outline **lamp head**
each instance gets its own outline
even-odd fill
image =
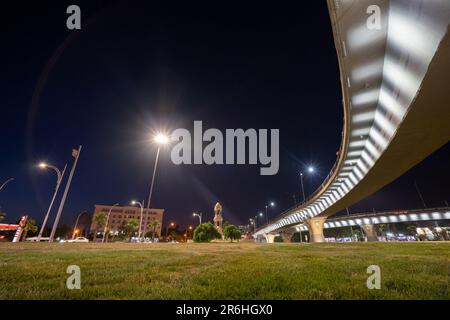
[[[48,164],[44,162],[42,162],[38,164],[38,167],[42,169],[44,169],[48,167]]]
[[[169,142],[169,138],[165,135],[161,133],[158,133],[154,138],[154,140],[157,144],[164,145],[168,143]]]

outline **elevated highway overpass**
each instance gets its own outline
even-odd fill
[[[432,208],[409,210],[403,210],[379,212],[372,212],[355,214],[330,218],[324,223],[324,229],[329,229],[345,227],[359,227],[363,230],[369,241],[377,241],[377,235],[374,226],[381,224],[389,224],[396,223],[417,222],[440,221],[446,220],[450,221],[450,207],[443,207],[441,208]],[[289,242],[292,236],[296,232],[309,232],[308,227],[306,223],[300,223],[289,228],[285,228],[277,234],[271,234],[263,239],[267,242],[273,242],[275,236],[282,236],[285,241]]]
[[[320,187],[303,203],[288,210],[256,231],[254,236],[269,236],[302,223],[308,226],[311,242],[324,242],[323,229],[328,217],[363,199],[397,178],[450,140],[450,91],[448,87],[450,80],[450,34],[448,30],[450,19],[450,0],[327,0],[339,66],[343,101],[344,118],[341,145],[336,163]]]

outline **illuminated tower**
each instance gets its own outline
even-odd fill
[[[213,220],[216,228],[222,236],[223,239],[223,230],[222,225],[223,221],[222,212],[222,207],[218,201],[214,207],[214,211],[215,215]]]

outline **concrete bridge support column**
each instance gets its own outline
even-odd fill
[[[267,243],[274,243],[274,241],[275,235],[271,234],[266,234],[264,235]]]
[[[373,224],[368,224],[366,225],[361,225],[361,229],[364,230],[365,235],[366,233],[367,241],[369,242],[373,242],[378,241],[378,239],[375,228]]]
[[[315,217],[306,221],[308,228],[310,236],[309,235],[310,240],[308,241],[313,242],[325,242],[323,231],[326,218],[327,217]]]
[[[282,238],[284,243],[290,243],[291,241],[291,239],[293,235],[293,233],[289,232],[283,232],[280,234]]]

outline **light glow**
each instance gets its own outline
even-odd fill
[[[155,136],[154,140],[157,144],[164,145],[168,143],[169,141],[169,140],[168,136],[165,135],[161,133],[160,133]]]

